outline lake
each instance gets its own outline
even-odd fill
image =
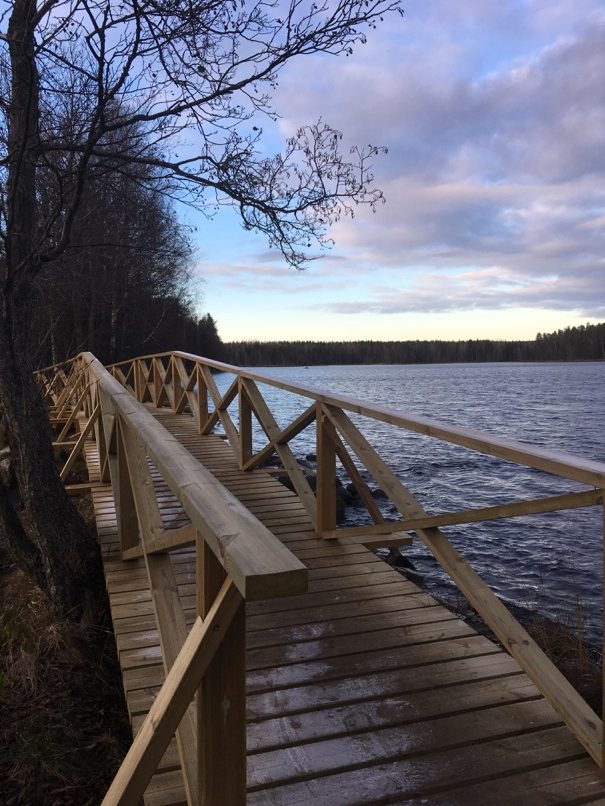
[[[605,430],[601,422],[605,409],[605,363],[581,363],[534,363],[427,365],[327,366],[254,369],[278,378],[432,418],[605,462]],[[504,601],[574,624],[580,603],[587,618],[587,634],[591,641],[600,645],[602,629],[602,507],[594,507],[443,529],[453,544]],[[575,483],[364,418],[351,417],[385,461],[418,498],[430,514],[553,495],[584,488]],[[424,586],[447,600],[456,603],[457,591],[417,537],[411,547],[402,550],[418,572]],[[262,384],[261,389],[279,424],[285,426],[308,406],[309,401]],[[313,425],[290,445],[299,458],[316,451]],[[351,506],[347,511],[347,525],[367,522],[361,510]],[[216,381],[224,391],[232,378],[219,375]],[[388,502],[383,505],[384,516],[395,516]],[[255,433],[255,448],[264,444],[260,433]]]

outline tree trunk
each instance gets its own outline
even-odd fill
[[[43,402],[26,358],[15,354],[15,345],[11,343],[11,326],[4,320],[0,325],[0,406],[5,420],[12,469],[17,487],[10,491],[3,482],[0,492],[0,536],[13,559],[27,572],[48,596],[53,606],[60,614],[78,617],[88,602],[94,606],[103,594],[104,587],[100,551],[96,540],[66,495],[53,455],[52,438]]]
[[[31,318],[32,283],[38,269],[36,242],[37,237],[36,164],[38,153],[38,79],[35,61],[33,24],[36,7],[36,0],[14,0],[8,31],[11,68],[11,102],[8,138],[9,148],[6,270],[0,314],[0,412],[4,418],[15,486],[12,490],[3,480],[0,489],[0,538],[13,558],[47,594],[53,606],[60,614],[78,617],[88,601],[99,602],[104,590],[100,552],[97,542],[67,497],[54,461],[50,428],[42,398],[32,375],[29,322]]]

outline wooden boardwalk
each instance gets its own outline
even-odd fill
[[[241,472],[231,450],[219,436],[199,436],[192,418],[149,407],[159,421],[310,569],[308,593],[247,604],[248,804],[305,804],[342,806],[355,803],[524,804],[605,802],[605,780],[601,772],[514,660],[362,546],[318,539],[300,499],[264,470]],[[164,678],[157,629],[143,560],[121,561],[111,486],[98,483],[92,490],[128,707],[135,732],[139,727]],[[186,803],[176,747],[173,740],[148,788],[145,801],[153,806]],[[184,549],[172,554],[179,592],[190,624],[195,614],[195,549]],[[163,482],[156,483],[165,528],[177,528],[189,520]],[[94,444],[90,443],[86,454],[92,478],[100,478]]]

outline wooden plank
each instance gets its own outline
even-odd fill
[[[329,537],[357,537],[363,535],[362,529],[370,531],[381,532],[382,528],[386,534],[390,528],[413,531],[430,528],[472,523],[572,509],[592,506],[602,504],[604,494],[600,489],[564,494],[541,499],[510,503],[425,517],[402,520],[392,524],[380,524],[375,527],[354,527],[348,530],[337,530],[324,536]]]
[[[578,802],[577,797],[579,793],[586,793],[580,802],[603,805],[605,801],[605,781],[602,774],[590,759],[584,758],[547,766],[536,769],[526,770],[494,780],[483,781],[449,789],[447,793],[431,793],[431,804],[438,806],[451,806],[452,802],[459,803],[488,803],[492,806],[507,806],[511,803],[547,804],[557,804]]]
[[[318,534],[322,537],[336,529],[336,445],[333,437],[334,429],[331,422],[326,416],[322,409],[321,404],[317,404],[316,419],[317,424],[316,435],[317,469],[316,502],[317,513],[316,518],[316,526]]]
[[[130,806],[141,798],[169,742],[194,695],[201,679],[223,639],[227,629],[241,604],[241,597],[234,585],[229,582],[224,585],[205,621],[197,619],[148,714],[103,801],[104,806]]]
[[[149,361],[139,360],[135,361],[135,371],[139,386],[139,396],[137,396],[137,400],[142,403],[150,403],[155,405],[154,365],[153,358]]]
[[[275,666],[261,665],[262,653],[259,653],[253,669],[249,664],[247,682],[248,693],[258,693],[292,687],[321,679],[323,682],[350,677],[353,669],[356,675],[363,675],[395,669],[401,669],[460,658],[495,654],[499,651],[492,642],[480,635],[467,635],[438,641],[383,648],[379,651],[352,652],[334,657],[327,665],[325,659],[314,660],[293,664],[282,664]],[[559,719],[551,709],[554,718]]]
[[[306,564],[309,569],[324,568],[331,568],[335,566],[343,567],[348,564],[357,564],[362,561],[367,564],[378,564],[384,566],[384,559],[371,554],[351,554],[343,552],[339,558],[332,555],[321,557],[308,558]]]
[[[111,416],[103,417],[103,406],[101,403],[101,415],[95,427],[95,440],[98,450],[100,473],[100,480],[105,483],[111,481],[111,473],[110,468],[112,461],[115,461],[116,446],[115,445],[115,417]]]
[[[548,729],[561,724],[551,706],[542,699],[531,703],[515,703],[496,706],[492,709],[454,715],[407,725],[374,729],[369,732],[350,733],[345,736],[298,745],[297,752],[285,753],[280,750],[267,751],[251,755],[249,762],[249,786],[252,792],[267,785],[285,784],[291,779],[314,779],[354,767],[366,767],[412,757],[429,752],[437,754],[464,744],[483,743],[500,737],[522,734],[525,730]],[[462,777],[464,770],[457,773]]]
[[[414,636],[421,625],[432,624],[429,634],[439,636],[447,634],[447,626],[441,622],[458,621],[451,612],[437,605],[420,608],[412,608],[389,612],[382,612],[379,619],[376,613],[360,614],[347,618],[341,618],[333,622],[317,622],[248,632],[247,645],[250,650],[272,646],[286,646],[287,657],[293,662],[326,653],[353,651],[354,644],[351,636],[363,633],[368,647],[372,646],[374,641],[366,635],[374,629],[376,636],[382,631],[399,629],[401,643],[405,642],[408,636]],[[311,646],[302,646],[309,641]],[[425,636],[426,630],[419,630]],[[345,636],[347,640],[337,640]],[[470,630],[467,626],[465,634]],[[382,635],[376,638],[382,640]]]
[[[381,703],[394,697],[411,698],[434,690],[409,683],[415,676],[408,674],[402,675],[395,665],[382,673],[374,687],[375,672],[356,676],[354,681],[350,675],[325,681],[329,688],[320,690],[318,702],[296,699],[291,704],[289,694],[299,690],[297,687],[283,688],[275,692],[260,691],[250,693],[248,715],[251,724],[257,721],[296,719],[306,713],[318,713],[334,707],[336,701],[342,709],[358,707],[361,713],[370,714],[381,708]],[[500,665],[494,660],[495,655],[458,654],[451,657],[452,664],[464,660],[468,665],[457,670],[450,664],[449,670],[442,666],[444,683],[436,685],[434,689],[442,701],[449,704],[449,690],[466,682],[476,687],[491,681],[505,681],[512,675],[519,675],[519,666],[510,666],[510,658],[500,652],[500,658],[508,659],[509,665]],[[134,714],[146,713],[163,679],[161,664],[157,663],[145,668],[124,669],[124,683],[127,693],[130,712]],[[465,638],[454,634],[461,631],[461,625],[458,621],[451,631],[454,637]],[[437,667],[433,659],[430,665],[433,673]],[[312,724],[308,722],[308,727],[312,734]],[[469,669],[474,671],[469,679]],[[415,716],[422,718],[423,714],[419,713]],[[330,701],[330,696],[337,697]]]
[[[228,806],[246,806],[246,686],[245,663],[246,621],[245,604],[242,600],[222,641],[204,675],[198,694],[198,744],[200,751],[199,801],[203,804],[224,804]],[[203,540],[199,539],[197,544],[198,614],[205,621],[225,577],[223,568]]]
[[[133,601],[123,605],[119,604],[112,606],[112,616],[114,620],[119,619],[123,619],[153,614],[156,613],[153,600],[147,601]],[[195,603],[195,596],[184,597],[182,604],[184,608],[193,607]],[[154,555],[154,560],[161,560],[162,556]],[[170,559],[164,556],[164,559]]]
[[[315,420],[316,414],[316,405],[312,404],[288,426],[281,430],[275,440],[275,444],[286,444],[292,439],[304,430]],[[249,471],[257,467],[269,459],[276,451],[274,444],[271,442],[253,456],[243,467],[244,470]]]
[[[208,403],[208,388],[199,364],[197,361],[195,367],[197,381],[198,395],[197,393],[198,405],[196,415],[198,432],[201,434],[207,423],[209,418]]]
[[[335,429],[332,438],[334,442],[337,455],[341,462],[359,496],[365,505],[375,524],[379,524],[384,522],[384,518],[370,490],[360,474]]]
[[[318,538],[314,532],[303,533],[295,532],[283,537],[290,549],[303,561],[320,557],[334,557],[340,559],[345,556],[351,556],[356,555],[356,560],[369,559],[371,556],[363,545],[356,544],[350,545],[345,542],[332,540],[328,541]]]
[[[121,384],[125,388],[129,388],[134,389],[131,383],[133,379],[134,369],[134,363],[131,363],[129,370],[126,374],[119,367],[115,366],[112,368],[111,373]]]
[[[466,562],[437,528],[417,530],[419,535],[427,547],[469,600],[512,656],[516,659],[586,748],[595,761],[600,764],[602,760],[602,722],[577,692],[491,590]],[[404,517],[422,518],[428,517],[418,502],[386,465],[367,440],[359,432],[343,412],[333,407],[325,407],[329,417],[359,458],[378,481]]]
[[[187,639],[187,628],[172,564],[169,555],[143,554],[148,574],[152,601],[157,622],[161,648],[161,655],[166,675],[170,671]],[[142,549],[146,549],[146,542],[154,543],[164,535],[160,513],[156,502],[153,483],[143,443],[132,430],[125,428],[122,421],[120,427],[122,431],[128,467],[140,531]],[[177,742],[188,800],[191,805],[198,803],[198,771],[195,714],[192,705],[184,712],[177,729]],[[112,613],[116,610],[112,605]]]
[[[465,781],[489,779],[499,775],[504,777],[504,787],[507,776],[515,772],[577,759],[581,752],[579,744],[564,728],[552,727],[536,731],[495,738],[482,743],[480,752],[474,752],[465,746],[444,749],[374,765],[366,765],[312,779],[289,783],[256,792],[249,792],[248,803],[252,806],[279,803],[295,803],[299,806],[325,806],[340,803],[343,791],[355,793],[355,803],[404,802],[404,798],[422,798],[426,801],[434,791],[447,791]]]
[[[403,596],[423,593],[427,594],[412,583],[390,570],[388,574],[388,581],[377,583],[368,588],[358,587],[313,592],[259,602],[247,603],[247,612],[249,616],[274,612],[279,613],[287,610],[321,606],[331,604],[358,601],[365,601],[375,598],[386,598],[392,596]]]
[[[122,560],[129,560],[144,556],[145,554],[149,555],[174,549],[186,547],[195,544],[196,537],[194,528],[190,523],[177,529],[171,530],[162,529],[161,533],[144,546],[137,546],[122,552]]]
[[[314,580],[333,580],[341,576],[349,576],[355,574],[368,574],[383,573],[387,565],[380,558],[376,557],[373,561],[366,560],[364,561],[345,566],[319,567],[314,568],[313,575]]]
[[[90,386],[91,385],[87,384],[79,399],[78,399],[74,408],[68,418],[66,419],[62,429],[57,438],[58,443],[64,440],[68,433],[70,428],[75,422],[77,417],[83,406],[85,399],[88,394]]]
[[[367,547],[386,548],[396,548],[405,546],[409,546],[413,543],[413,539],[409,534],[402,532],[398,532],[390,535],[374,535],[361,540],[362,544]],[[356,541],[349,541],[354,543]]]
[[[428,720],[451,714],[467,712],[500,704],[529,701],[541,698],[538,691],[525,674],[519,673],[507,676],[477,681],[463,681],[450,687],[448,697],[444,697],[443,689],[432,689],[412,693],[408,692],[382,698],[378,707],[377,701],[358,702],[351,704],[337,704],[325,709],[307,711],[296,715],[270,718],[248,724],[248,744],[250,752],[261,751],[297,746],[313,739],[334,737],[364,730],[371,726],[378,728],[416,722],[420,716]]]
[[[68,495],[72,495],[73,496],[77,495],[90,493],[92,489],[101,485],[101,482],[90,482],[86,482],[66,485],[65,489]]]
[[[274,515],[263,514],[259,519],[262,523],[270,528],[277,526],[286,526],[290,529],[297,529],[307,528],[312,529],[312,523],[306,512],[302,513],[297,512],[285,514],[277,513]]]
[[[164,378],[163,367],[161,363],[161,358],[157,357],[151,358],[151,368],[153,392],[152,401],[159,409],[162,405],[164,399],[168,402],[167,395],[163,398],[162,394],[164,390]]]
[[[366,675],[351,675],[345,678],[293,687],[276,691],[250,695],[248,699],[248,711],[252,718],[292,714],[307,710],[315,710],[324,706],[329,707],[337,703],[355,702],[381,698],[395,693],[419,691],[449,686],[466,680],[488,678],[514,673],[519,670],[518,664],[503,652],[492,655],[470,658],[462,658],[401,670],[392,670]]]
[[[170,771],[160,774],[156,774],[152,779],[145,794],[145,806],[188,806],[184,789],[179,771]]]
[[[282,444],[277,441],[280,435],[281,431],[270,410],[260,392],[254,383],[246,380],[243,384],[258,419],[267,437],[274,446],[279,457],[285,467],[294,487],[313,523],[316,521],[316,503],[315,496],[307,480],[291,450],[287,444]]]
[[[227,409],[230,404],[235,398],[238,392],[238,380],[236,377],[225,394],[221,395],[210,372],[209,373],[204,366],[201,371],[205,381],[206,386],[215,404],[215,410],[208,420],[207,424],[201,433],[208,433],[208,428],[214,426],[213,418],[218,417],[226,433],[235,456],[240,455],[239,434]]]
[[[171,355],[169,359],[164,381],[164,385],[166,390],[173,413],[176,413],[177,399],[176,401],[177,393],[176,383],[177,379],[177,371],[175,365],[175,356]]]
[[[248,508],[258,517],[265,514],[270,515],[278,513],[296,513],[302,515],[307,513],[300,501],[296,498],[289,497],[285,499],[279,499],[271,498],[267,500],[263,498],[251,502]]]
[[[375,536],[385,536],[385,538],[393,533],[400,532],[406,521],[403,518],[398,520],[355,527],[345,527],[328,532],[323,535],[324,539],[339,539],[353,543],[364,543],[371,538]]]
[[[85,443],[89,436],[91,430],[100,414],[100,406],[98,403],[91,416],[84,426],[69,456],[60,472],[60,477],[63,482],[73,467],[76,460],[82,451]]]
[[[241,469],[247,464],[252,456],[252,408],[246,392],[238,378],[239,421],[239,465]]]
[[[337,602],[301,608],[291,607],[280,612],[273,612],[266,614],[249,615],[248,622],[248,628],[250,632],[267,629],[272,630],[283,627],[307,624],[328,623],[332,624],[342,618],[348,619],[359,616],[369,615],[373,613],[383,615],[401,611],[419,608],[424,610],[428,607],[437,606],[437,602],[427,594],[423,592],[401,596],[394,596],[367,598],[343,602]]]
[[[191,415],[197,419],[199,407],[198,398],[196,393],[197,377],[197,365],[194,365],[190,375],[187,371],[182,360],[178,357],[174,357],[174,366],[177,372],[182,386],[182,390],[175,402],[175,413],[181,413],[188,403]]]
[[[124,441],[123,429],[118,421],[116,425],[117,431],[117,454],[115,462],[110,464],[115,501],[115,507],[117,515],[117,527],[121,550],[125,551],[138,546],[139,542],[139,528],[135,503],[131,482]]]
[[[398,624],[378,630],[374,629],[378,620],[375,618],[370,628],[360,625],[358,632],[333,636],[327,635],[314,641],[303,641],[297,642],[268,644],[257,648],[249,647],[247,659],[249,669],[264,668],[336,658],[341,656],[365,652],[383,652],[388,649],[410,646],[414,644],[426,644],[458,638],[467,638],[476,634],[472,628],[458,619],[452,619],[414,624]]]
[[[65,385],[63,390],[56,401],[55,407],[57,410],[57,416],[61,418],[65,416],[70,403],[78,392],[81,379],[81,370],[75,368],[70,375],[69,378],[65,378]]]

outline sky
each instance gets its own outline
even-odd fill
[[[222,211],[212,222],[188,220],[197,226],[195,275],[200,279],[201,309],[214,315],[223,340],[466,339],[470,338],[525,339],[568,326],[605,320],[605,1],[592,0],[404,0],[404,18],[391,17],[350,57],[314,57],[291,64],[282,75],[273,103],[281,118],[271,136],[276,146],[299,126],[321,118],[345,133],[345,143],[384,145],[389,151],[374,161],[375,180],[387,199],[373,215],[368,209],[335,225],[329,233],[335,245],[301,272],[290,269],[262,237],[243,230],[234,212]]]

